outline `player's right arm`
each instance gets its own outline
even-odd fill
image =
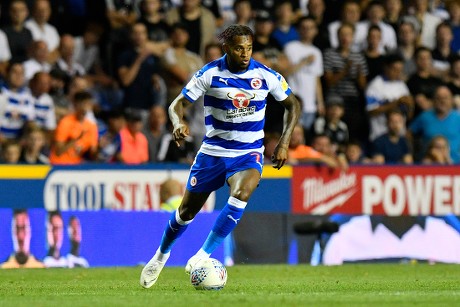
[[[189,100],[185,98],[181,92],[174,100],[171,104],[168,109],[169,117],[172,123],[173,127],[173,131],[172,133],[173,139],[176,143],[179,147],[179,141],[183,139],[189,135],[189,129],[188,125],[184,122],[184,112],[187,107],[193,104]]]

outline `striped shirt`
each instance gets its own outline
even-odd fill
[[[227,56],[225,56],[206,65],[194,75],[188,84],[183,88],[182,93],[189,101],[194,102],[200,97],[204,95],[204,110],[206,133],[200,151],[209,155],[227,157],[234,157],[253,152],[263,153],[264,148],[263,144],[266,103],[266,98],[269,93],[278,101],[284,101],[292,91],[281,75],[262,64],[252,59],[246,71],[239,73],[233,73],[229,71],[227,63]]]
[[[55,114],[54,103],[50,95],[45,93],[39,97],[34,99],[35,121],[38,125],[38,126],[47,130],[54,130],[56,127],[56,118]]]
[[[340,53],[338,49],[331,49],[326,50],[324,53],[324,72],[336,73],[343,70],[345,68],[347,61],[351,61],[352,63],[350,70],[347,76],[342,79],[334,86],[329,89],[329,94],[333,93],[338,94],[343,97],[359,97],[359,90],[356,83],[359,69],[366,77],[368,74],[367,61],[361,52],[350,52],[348,58],[344,58]]]
[[[8,139],[15,139],[19,137],[22,132],[23,126],[29,121],[34,120],[34,109],[33,98],[27,88],[23,88],[17,91],[12,91],[6,86],[2,86],[1,91],[4,96],[4,105],[0,107],[0,133],[4,135]]]

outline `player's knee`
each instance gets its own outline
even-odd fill
[[[248,201],[250,196],[252,192],[247,189],[243,189],[245,188],[241,189],[237,189],[234,191],[232,191],[231,196],[241,201],[247,202]]]

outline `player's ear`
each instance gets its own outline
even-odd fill
[[[227,43],[223,43],[222,46],[222,50],[225,51],[223,52],[227,54],[229,51],[229,45]]]

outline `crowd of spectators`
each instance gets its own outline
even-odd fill
[[[186,114],[191,133],[178,148],[172,140],[170,124],[166,112],[168,105],[198,69],[223,55],[216,35],[231,23],[245,24],[254,30],[253,58],[283,74],[302,105],[302,114],[292,139],[289,163],[318,162],[344,169],[356,163],[453,164],[460,162],[460,2],[453,0],[292,0],[288,1],[210,0],[2,0],[0,7],[0,163],[76,164],[86,162],[117,162],[131,164],[168,162],[191,163],[205,133],[202,101],[198,101]],[[283,108],[269,95],[265,122],[267,163],[283,125]]]

